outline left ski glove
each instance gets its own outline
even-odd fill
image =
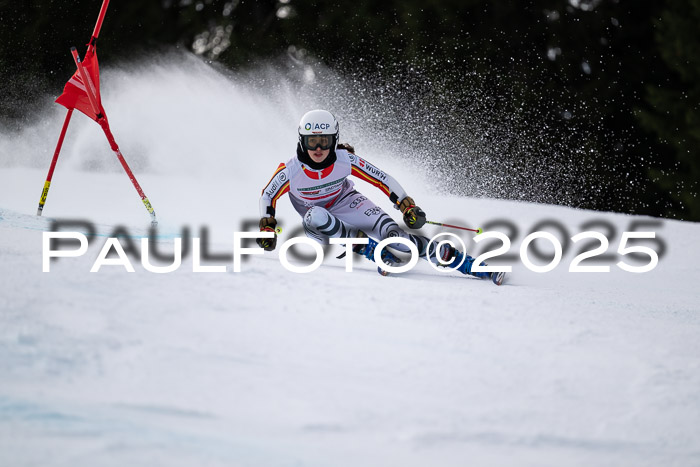
[[[276,221],[274,217],[264,217],[260,219],[259,226],[261,232],[273,232],[275,237],[269,238],[257,238],[256,241],[257,244],[266,251],[272,251],[276,248],[277,236],[275,231],[276,225]]]
[[[405,224],[412,229],[419,229],[426,224],[426,215],[420,207],[416,206],[414,200],[408,196],[399,202],[398,208],[402,212]]]

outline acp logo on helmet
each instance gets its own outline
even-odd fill
[[[325,130],[329,128],[330,128],[330,124],[326,123],[306,123],[305,128],[307,131],[312,130]]]

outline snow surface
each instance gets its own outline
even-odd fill
[[[373,152],[371,142],[354,139],[358,152],[399,179],[432,219],[481,225],[507,218],[520,228],[512,252],[538,221],[555,218],[574,236],[589,221],[605,221],[617,227],[608,252],[615,253],[620,235],[633,221],[658,222],[652,229],[667,247],[655,270],[639,275],[619,270],[614,256],[609,273],[569,273],[573,247],[553,272],[538,274],[513,261],[514,272],[503,287],[457,274],[439,274],[424,263],[405,274],[381,278],[370,263],[355,262],[355,272],[345,273],[344,262],[329,255],[318,271],[297,275],[282,268],[275,251],[248,259],[238,274],[226,260],[226,273],[193,273],[191,255],[171,274],[151,274],[134,260],[135,274],[119,266],[105,266],[97,273],[88,272],[107,236],[117,226],[127,226],[135,242],[148,226],[148,216],[97,126],[82,115],[74,115],[42,219],[34,214],[65,111],[52,105],[44,119],[15,134],[3,132],[0,147],[0,465],[110,466],[183,465],[287,466],[428,465],[700,466],[700,299],[697,266],[700,225],[543,205],[449,196],[436,191],[423,173],[413,173],[390,151]],[[309,107],[332,106],[281,86],[264,92],[226,78],[192,59],[103,73],[103,100],[115,136],[159,216],[162,249],[187,226],[197,235],[201,226],[210,229],[213,253],[231,253],[233,233],[256,219],[259,192],[277,165],[293,155],[296,121]],[[99,225],[85,257],[53,261],[50,272],[42,273],[42,234],[53,218],[84,219]],[[286,199],[277,205],[284,241],[301,223]],[[358,181],[357,187],[400,220],[380,191]],[[361,134],[364,128],[351,128],[347,134]],[[426,236],[441,231],[425,228]]]

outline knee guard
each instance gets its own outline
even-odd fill
[[[311,206],[307,211],[303,219],[303,224],[304,228],[312,230],[317,231],[322,227],[326,227],[326,223],[327,224],[331,223],[331,216],[329,212],[322,207],[318,206]]]
[[[307,233],[311,232],[325,237],[342,238],[350,236],[350,227],[337,218],[324,208],[319,206],[313,206],[307,210],[303,220],[303,226]]]

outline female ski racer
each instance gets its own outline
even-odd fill
[[[355,245],[354,252],[374,261],[374,251],[378,241],[390,237],[403,237],[415,244],[421,257],[431,260],[435,257],[435,242],[431,243],[427,237],[407,233],[383,210],[354,188],[354,183],[348,177],[352,175],[377,187],[386,194],[403,215],[404,222],[411,229],[419,229],[426,223],[426,215],[393,177],[353,153],[353,148],[346,144],[338,144],[339,126],[334,116],[326,110],[312,110],[302,117],[298,127],[299,139],[295,157],[280,165],[263,191],[260,200],[260,230],[274,233],[273,238],[257,238],[257,244],[268,252],[276,248],[276,229],[275,209],[277,200],[284,194],[289,193],[292,205],[303,219],[303,227],[307,235],[323,244],[328,244],[328,238],[368,238],[368,244]],[[505,273],[472,272],[473,258],[460,252],[447,243],[442,243],[439,260],[434,260],[437,265],[446,266],[462,264],[456,269],[462,273],[482,278],[491,278],[495,284],[501,285]],[[384,248],[381,257],[386,264],[393,265],[401,261]],[[396,243],[391,246],[397,250],[409,252],[408,246]],[[380,273],[385,274],[383,269],[379,268]]]

